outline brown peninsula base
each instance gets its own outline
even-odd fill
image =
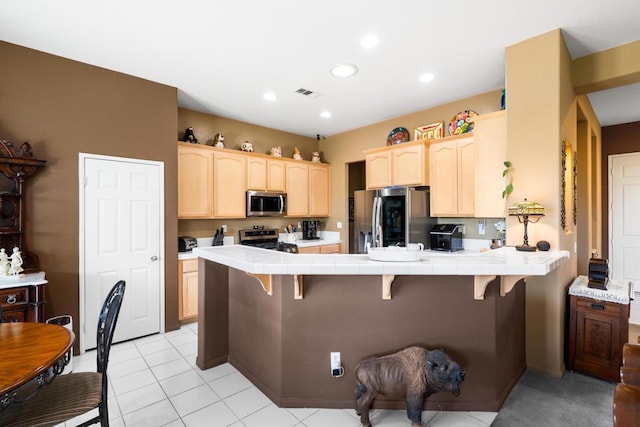
[[[485,300],[474,300],[473,276],[396,276],[391,300],[381,299],[381,276],[325,275],[304,275],[304,299],[294,299],[294,281],[291,275],[273,275],[271,296],[265,292],[258,281],[244,272],[199,258],[199,276],[198,345],[197,365],[204,370],[228,361],[280,407],[354,408],[355,367],[360,359],[372,355],[387,354],[412,345],[443,349],[466,370],[459,397],[443,393],[434,394],[425,403],[426,410],[498,411],[525,369],[525,287],[520,285],[503,297],[499,296],[499,277],[486,288]],[[332,378],[330,371],[330,354],[333,350],[340,352],[345,373],[341,378]],[[376,398],[373,408],[402,409],[405,402]]]

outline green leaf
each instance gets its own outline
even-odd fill
[[[504,165],[506,168],[510,168],[511,167],[511,163],[510,161],[506,161],[505,160]]]
[[[505,192],[506,190],[507,194],[511,194],[513,191],[513,187],[512,183],[509,183],[507,186]]]

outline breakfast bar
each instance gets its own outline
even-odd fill
[[[199,261],[198,353],[196,363],[203,370],[229,361],[280,407],[352,408],[354,403],[354,368],[363,357],[387,354],[412,345],[443,349],[463,367],[467,374],[458,397],[442,393],[431,396],[425,403],[425,409],[497,411],[526,368],[525,355],[524,279],[550,274],[570,257],[567,251],[518,253],[513,247],[484,252],[449,253],[422,251],[410,261],[374,261],[367,255],[346,255],[292,254],[237,245],[194,249]],[[340,352],[345,375],[333,378],[330,367],[330,352]],[[404,402],[379,398],[373,402],[376,408],[404,408]]]

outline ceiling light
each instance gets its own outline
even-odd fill
[[[331,74],[337,77],[348,77],[353,75],[357,73],[358,69],[355,65],[351,64],[338,64],[340,65],[336,65],[331,71]]]
[[[373,35],[367,35],[361,39],[361,46],[368,49],[377,46],[379,41],[377,37]]]
[[[265,100],[270,101],[274,101],[278,98],[277,97],[274,93],[270,92],[268,92],[263,95],[263,96]]]
[[[419,82],[426,83],[431,82],[435,77],[433,74],[429,73],[424,73],[426,74],[422,74],[419,79],[421,81]]]
[[[332,114],[330,114],[332,113],[328,111],[324,111],[320,113],[320,116],[323,118],[330,118]]]

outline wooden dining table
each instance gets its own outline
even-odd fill
[[[30,322],[16,322],[12,323],[0,323],[0,411],[3,406],[10,404],[14,396],[13,390],[36,378],[41,382],[46,382],[53,376],[60,373],[69,360],[67,356],[75,340],[74,333],[60,325]]]

